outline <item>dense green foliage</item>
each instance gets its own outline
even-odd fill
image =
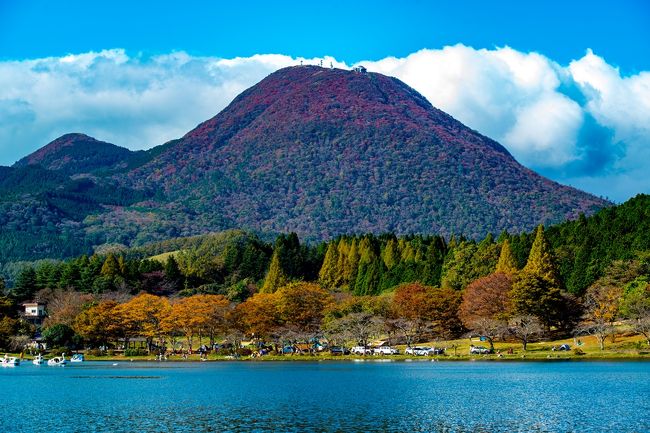
[[[201,236],[174,239],[137,248],[120,250],[104,255],[83,256],[64,262],[44,262],[7,278],[17,298],[26,300],[43,288],[72,288],[80,291],[97,293],[122,288],[135,292],[141,290],[166,293],[229,293],[236,298],[250,282],[263,288],[270,264],[272,272],[264,291],[271,293],[288,281],[320,281],[323,287],[346,291],[358,295],[375,295],[407,282],[419,281],[427,285],[462,290],[470,283],[495,271],[500,262],[501,272],[513,273],[518,269],[545,277],[554,287],[579,295],[600,277],[615,260],[631,260],[650,249],[650,196],[640,195],[625,204],[601,211],[593,216],[520,235],[501,234],[496,241],[490,234],[480,242],[454,236],[448,241],[439,236],[415,236],[397,237],[391,234],[382,235],[344,236],[326,243],[309,245],[301,244],[295,234],[280,235],[272,245],[249,233],[235,230]],[[159,261],[146,259],[167,252],[174,252]]]

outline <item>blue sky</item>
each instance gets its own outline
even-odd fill
[[[472,127],[502,142],[522,163],[554,179],[620,201],[640,192],[650,193],[650,181],[645,179],[650,141],[650,1],[511,1],[501,2],[473,1],[272,2],[160,1],[24,1],[0,0],[0,164],[8,165],[65,132],[82,132],[131,148],[147,148],[180,135],[221,110],[236,94],[279,67],[325,57],[342,68],[361,62],[376,71],[399,77],[425,95],[433,103]]]

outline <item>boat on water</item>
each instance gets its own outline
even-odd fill
[[[45,363],[45,361],[44,357],[40,354],[39,354],[32,359],[32,363],[35,365],[41,365]]]
[[[20,359],[16,357],[10,356],[9,357],[6,353],[5,355],[1,361],[1,366],[4,367],[10,367],[19,366],[20,362]]]
[[[55,357],[48,360],[47,363],[48,366],[63,366],[65,365],[67,361],[65,359],[65,354],[63,354],[59,357]]]
[[[70,362],[84,362],[85,360],[85,358],[83,354],[75,354],[71,357]]]

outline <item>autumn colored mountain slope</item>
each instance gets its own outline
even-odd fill
[[[346,233],[372,232],[462,234],[475,238],[506,229],[513,233],[534,228],[537,224],[558,222],[611,205],[607,201],[549,180],[520,165],[500,144],[470,129],[433,106],[425,98],[399,80],[378,74],[305,66],[280,69],[238,96],[226,109],[177,140],[138,153],[79,134],[67,134],[1,172],[16,180],[0,192],[0,219],[4,226],[0,236],[0,262],[79,254],[105,242],[132,245],[238,227],[268,234],[294,231],[304,240],[320,240]],[[35,185],[34,170],[42,170],[49,183]],[[12,188],[25,192],[17,197]]]
[[[323,239],[342,233],[374,232],[463,234],[474,237],[505,229],[516,231],[530,229],[539,223],[558,222],[609,205],[606,201],[546,179],[518,164],[500,144],[470,129],[430,104],[424,97],[397,79],[377,74],[307,66],[298,66],[279,70],[240,95],[221,113],[200,125],[159,156],[128,175],[136,186],[160,185],[171,202],[184,206],[201,215],[219,215],[214,224],[276,232],[296,231],[302,238]]]

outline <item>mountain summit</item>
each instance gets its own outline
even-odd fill
[[[202,223],[248,228],[264,231],[295,231],[306,238],[323,239],[343,233],[392,231],[398,233],[462,233],[469,236],[481,236],[490,231],[530,229],[536,225],[576,217],[581,211],[588,214],[609,203],[591,195],[553,182],[520,165],[500,144],[472,130],[431,104],[420,94],[399,80],[379,74],[308,66],[297,66],[279,70],[244,92],[217,116],[201,124],[152,161],[131,173],[131,180],[141,186],[161,185],[169,200],[201,216]]]

